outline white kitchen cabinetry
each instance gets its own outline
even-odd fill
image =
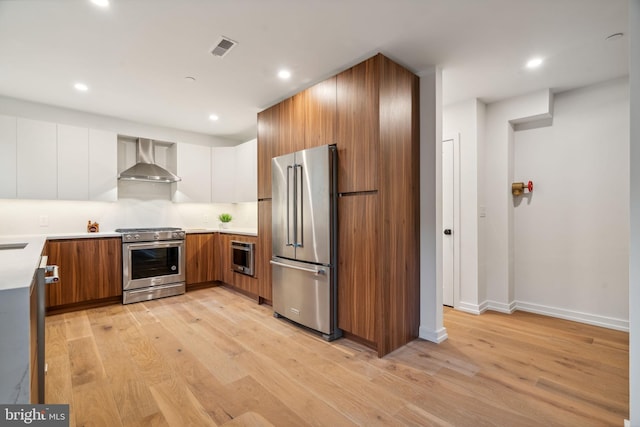
[[[211,177],[211,200],[215,203],[225,203],[236,202],[235,182],[238,178],[238,172],[236,169],[236,151],[235,147],[213,147],[211,153],[212,174]]]
[[[117,161],[117,133],[109,131],[89,129],[88,133],[89,137],[88,152],[88,165],[89,199],[97,201],[117,201],[118,178]]]
[[[7,116],[0,115],[0,199],[7,198],[15,198],[17,193],[16,182],[16,156],[17,150],[16,127],[16,118]]]
[[[182,180],[174,184],[173,199],[174,202],[202,202],[207,203],[211,202],[211,147],[191,144],[179,143],[175,144],[176,154],[176,173]]]
[[[89,130],[86,128],[57,124],[57,166],[58,170],[57,179],[57,188],[58,186],[57,198],[64,200],[88,200],[89,196],[89,184],[88,180],[89,172]]]
[[[236,146],[236,179],[235,202],[253,202],[257,201],[257,138]]]
[[[56,124],[26,119],[17,118],[17,198],[22,199],[57,199],[57,135]]]

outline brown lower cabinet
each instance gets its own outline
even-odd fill
[[[187,234],[185,241],[185,259],[186,285],[187,289],[197,284],[219,280],[220,270],[219,264],[217,260],[219,256],[218,237],[218,233],[199,233],[195,234]]]
[[[45,254],[49,256],[48,263],[52,265],[58,265],[60,280],[56,283],[46,286],[46,304],[47,310],[84,303],[108,300],[116,300],[122,296],[122,242],[120,238],[87,238],[81,239],[49,240],[46,245]]]
[[[256,237],[243,235],[222,233],[201,233],[197,234],[187,234],[185,246],[186,260],[186,283],[187,289],[196,287],[204,283],[219,281],[232,286],[246,294],[256,298],[260,297],[259,284],[257,274],[252,277],[233,271],[231,253],[231,241],[237,241],[254,243],[257,252],[258,241]]]
[[[259,284],[259,297],[268,301],[272,301],[272,277],[270,260],[272,256],[272,202],[269,198],[268,200],[260,200],[258,203],[258,241],[256,259],[256,273]]]

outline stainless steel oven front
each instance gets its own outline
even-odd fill
[[[254,276],[254,264],[255,266],[254,257],[255,247],[254,243],[235,241],[231,241],[231,253],[232,269],[237,272],[243,274],[250,276]]]
[[[184,240],[123,243],[123,303],[135,302],[184,293],[185,283]]]

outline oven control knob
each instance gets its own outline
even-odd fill
[[[160,237],[159,233],[155,233],[154,235],[154,239],[157,240],[161,239],[160,238]]]
[[[178,233],[174,232],[173,231],[172,236],[173,238],[177,238],[178,237]]]
[[[133,237],[137,240],[141,239],[140,238],[140,235],[138,234],[137,234]]]
[[[185,236],[185,232],[181,231],[180,233],[179,231],[179,237],[184,238]]]

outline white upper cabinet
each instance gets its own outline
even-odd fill
[[[89,130],[86,128],[58,124],[57,127],[57,165],[58,169],[57,180],[58,191],[57,198],[64,200],[89,200]]]
[[[237,146],[236,147],[236,198],[235,202],[253,202],[257,201],[257,138]]]
[[[26,119],[17,118],[17,197],[21,199],[57,199],[57,133],[56,124]]]
[[[116,201],[118,196],[117,144],[117,133],[110,131],[89,129],[88,164],[89,199],[97,201]]]
[[[211,162],[212,166],[211,185],[211,201],[215,203],[228,203],[237,201],[235,183],[238,178],[239,174],[236,168],[236,151],[235,147],[213,147],[211,151]]]
[[[176,173],[182,180],[174,184],[173,202],[202,202],[207,203],[211,202],[211,147],[191,144],[176,143]]]
[[[16,133],[16,118],[7,116],[0,115],[0,199],[7,198],[15,198],[17,194],[16,177],[17,172],[16,167],[17,144]]]

